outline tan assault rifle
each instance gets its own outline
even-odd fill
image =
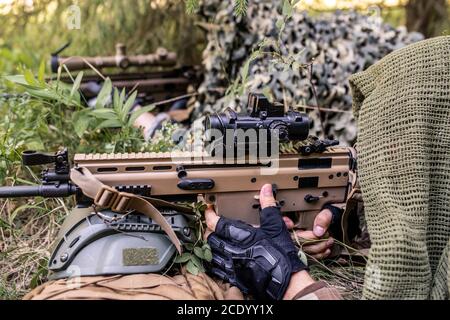
[[[130,188],[145,190],[143,195],[170,200],[187,201],[195,201],[199,195],[214,206],[219,215],[242,220],[252,224],[259,224],[259,191],[263,185],[269,183],[276,186],[276,197],[283,213],[293,213],[300,228],[311,229],[316,214],[328,203],[344,204],[350,188],[350,176],[354,160],[349,149],[332,147],[323,153],[304,156],[297,154],[285,154],[280,156],[278,173],[274,175],[263,175],[266,165],[262,164],[247,164],[237,163],[233,164],[215,163],[216,159],[210,158],[206,155],[200,156],[191,154],[159,154],[151,153],[129,154],[75,154],[74,162],[76,166],[87,168],[98,180],[107,185],[123,190]]]
[[[214,205],[218,214],[231,218],[238,219],[257,225],[259,221],[259,191],[264,184],[270,183],[276,187],[276,197],[282,212],[294,218],[298,228],[311,229],[315,217],[326,204],[344,204],[351,189],[351,178],[355,160],[349,148],[333,147],[322,153],[306,156],[295,154],[280,154],[278,172],[274,175],[262,174],[268,165],[260,163],[234,163],[215,163],[216,159],[203,155],[182,153],[177,155],[149,153],[127,154],[77,154],[74,158],[75,167],[87,168],[98,181],[119,191],[163,200],[170,202],[195,202],[199,197]],[[42,173],[43,184],[38,186],[0,187],[0,198],[30,197],[39,196],[51,198],[77,195],[79,201],[92,203],[93,199],[86,198],[79,187],[70,180],[70,168],[68,164],[68,153],[66,149],[53,156],[32,152],[23,153],[23,163],[29,165],[55,163],[55,167]]]

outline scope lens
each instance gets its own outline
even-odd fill
[[[217,114],[209,116],[208,116],[205,121],[205,130],[218,130],[224,134],[229,123],[229,122],[228,118],[226,114]]]
[[[213,133],[212,130],[220,130],[222,133],[224,129],[220,120],[218,114],[215,115],[207,116],[205,120],[205,137],[207,141],[210,141]]]

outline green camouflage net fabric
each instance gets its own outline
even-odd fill
[[[365,299],[449,299],[449,279],[448,269],[450,244],[449,240],[450,230],[450,37],[439,37],[417,43],[396,51],[365,71],[354,75],[351,80],[354,102],[354,114],[358,121],[359,133],[357,148],[359,174],[372,246],[367,267],[363,295]]]

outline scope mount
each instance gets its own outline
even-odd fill
[[[260,93],[250,93],[248,99],[248,107],[251,108],[251,117],[257,117],[262,119],[266,119],[268,117],[284,117],[284,105],[278,105],[271,103],[265,95]]]
[[[70,169],[70,165],[68,152],[67,147],[61,151],[56,152],[54,155],[50,154],[42,153],[34,151],[26,151],[22,153],[22,161],[23,165],[29,166],[46,165],[53,164],[54,166],[52,169],[48,168],[44,169],[41,173],[41,179],[44,184],[56,184],[65,183],[69,181]]]

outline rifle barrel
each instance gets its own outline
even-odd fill
[[[51,61],[51,66],[52,72],[56,73],[61,64],[65,64],[70,71],[88,70],[93,67],[97,69],[108,68],[116,68],[127,69],[131,67],[159,66],[166,67],[174,67],[177,63],[177,55],[173,52],[169,52],[164,49],[157,51],[157,53],[145,55],[127,56],[117,55],[119,56],[93,57],[80,57],[76,56],[72,57],[66,57],[52,56]]]
[[[32,197],[38,197],[53,198],[68,197],[77,193],[77,187],[71,184],[67,183],[57,185],[55,184],[32,186],[24,186],[2,187],[0,189],[0,198],[9,198]]]

